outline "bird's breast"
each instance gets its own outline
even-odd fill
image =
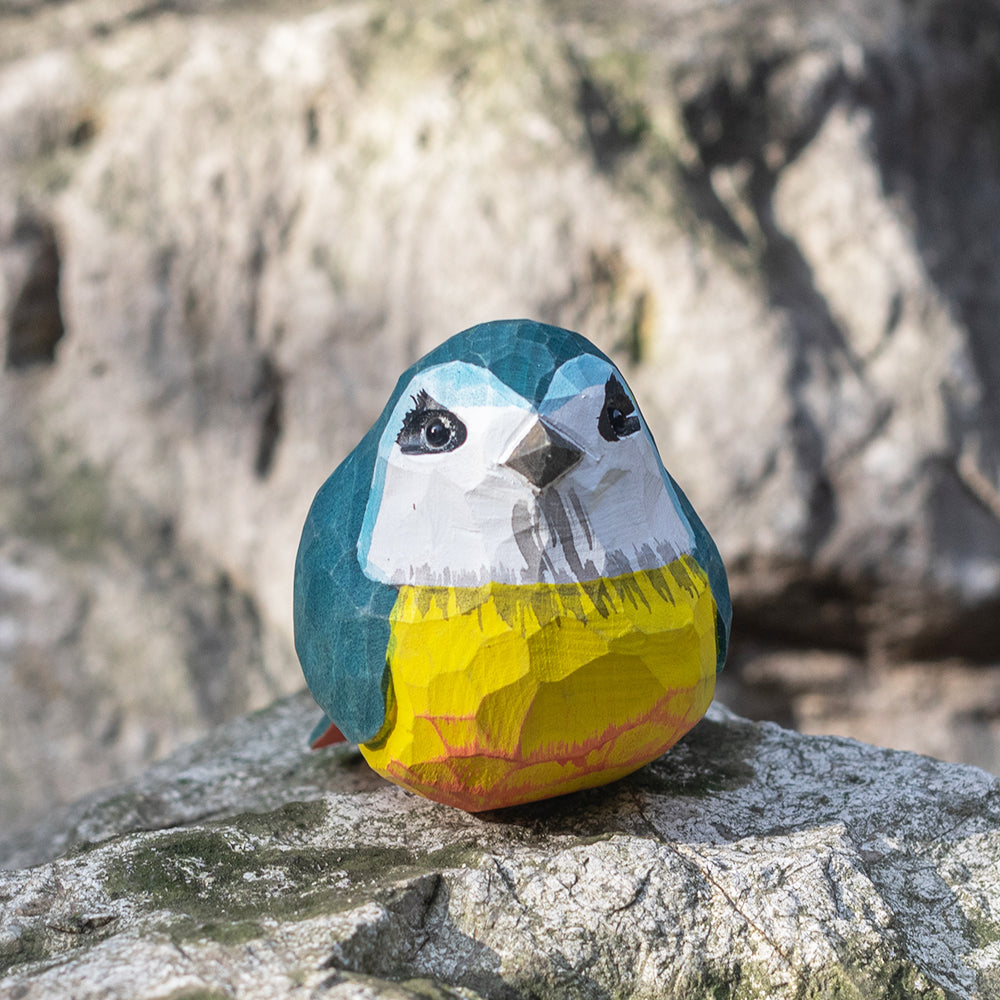
[[[476,587],[401,586],[391,616],[387,655],[390,679],[385,727],[361,750],[376,771],[427,796],[472,810],[497,807],[588,787],[628,773],[666,750],[701,717],[713,696],[716,661],[715,605],[705,574],[692,558],[684,555],[663,567],[578,583],[530,584],[499,583]]]

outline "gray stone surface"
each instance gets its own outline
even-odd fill
[[[200,731],[300,684],[289,636],[291,568],[298,532],[313,492],[379,412],[398,372],[445,336],[481,320],[521,314],[579,329],[616,357],[639,395],[664,457],[716,536],[731,571],[736,607],[733,675],[743,660],[791,721],[870,733],[899,705],[934,717],[890,727],[929,751],[1000,764],[1000,350],[1000,153],[996,144],[999,14],[979,1],[770,0],[597,3],[474,0],[151,4],[134,0],[27,1],[0,7],[0,685],[0,797],[4,827],[27,824],[78,789],[121,777]],[[782,669],[788,648],[815,650],[816,683]],[[846,664],[834,703],[817,711],[830,662]],[[949,670],[983,670],[984,683],[953,686],[930,678]]]
[[[31,852],[65,855],[35,866],[0,873],[0,996],[22,998],[281,997],[695,997],[992,998],[1000,996],[1000,781],[982,771],[835,738],[811,737],[739,719],[718,706],[676,749],[619,784],[548,802],[475,816],[422,800],[375,777],[349,747],[311,753],[301,743],[316,710],[303,694],[224,727],[116,790],[73,807],[22,853],[8,845],[7,862],[31,861]]]

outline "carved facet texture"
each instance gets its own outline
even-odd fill
[[[703,716],[713,696],[716,668],[715,605],[704,574],[688,556],[666,567],[582,584],[490,585],[477,588],[402,587],[392,614],[388,659],[391,677],[386,724],[376,738],[360,748],[371,766],[390,780],[430,798],[471,811],[508,806],[599,785],[628,774],[667,750]]]
[[[310,689],[328,717],[314,735],[320,744],[340,734],[356,744],[377,773],[426,797],[471,811],[503,807],[571,792],[621,778],[666,751],[702,717],[712,698],[716,674],[725,661],[731,613],[724,566],[710,535],[663,464],[629,387],[612,361],[579,335],[526,320],[487,323],[451,337],[402,375],[378,422],[318,492],[303,529],[295,583],[296,646]]]

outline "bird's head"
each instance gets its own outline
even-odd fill
[[[525,322],[486,324],[453,338],[403,375],[384,417],[358,548],[360,566],[368,578],[393,585],[478,586],[487,583],[578,582],[663,566],[694,546],[694,536],[636,402],[617,367],[586,340],[562,330]]]

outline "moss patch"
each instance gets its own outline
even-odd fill
[[[14,939],[0,944],[0,976],[16,966],[43,959],[48,956],[49,950],[46,934],[32,929],[26,929]]]
[[[273,920],[298,920],[345,909],[371,897],[372,890],[413,875],[455,866],[479,858],[471,845],[456,844],[420,857],[406,848],[373,846],[332,849],[313,846],[305,835],[324,820],[326,808],[322,802],[291,803],[266,814],[245,814],[219,824],[150,836],[131,850],[114,859],[105,872],[106,887],[112,898],[144,899],[151,910],[170,912],[163,929],[175,939],[207,939],[227,944],[241,943],[264,935],[264,923]]]
[[[950,995],[929,981],[912,963],[895,959],[868,962],[869,955],[849,965],[798,970],[799,986],[796,996],[801,1000],[869,1000],[876,997],[883,1000],[952,1000]],[[773,995],[777,991],[773,971],[763,966],[737,965],[733,968],[706,969],[695,981],[683,985],[680,995],[716,1000],[754,1000]],[[786,986],[780,990],[784,996]]]
[[[975,948],[984,948],[1000,939],[1000,922],[988,915],[980,911],[965,914],[969,932],[968,937]]]
[[[322,800],[288,802],[270,812],[262,813],[248,812],[226,821],[225,825],[234,826],[247,835],[283,840],[315,830],[322,826],[327,816],[327,806]]]

